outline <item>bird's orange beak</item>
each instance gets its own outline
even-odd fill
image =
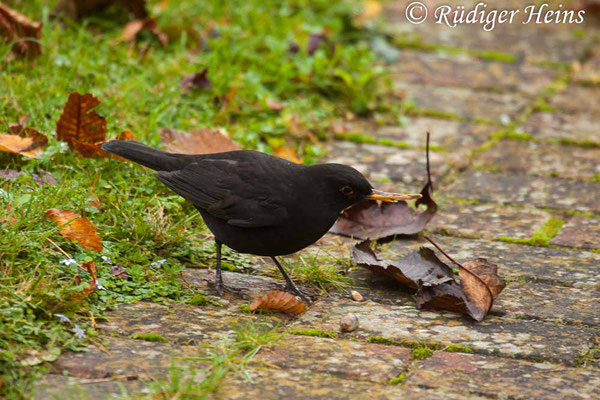
[[[403,200],[415,200],[420,198],[423,196],[420,194],[405,194],[393,193],[385,192],[373,189],[371,194],[365,198],[371,200],[379,200],[385,202],[397,202]]]

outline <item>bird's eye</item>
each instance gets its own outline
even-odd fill
[[[349,186],[345,186],[340,189],[340,190],[342,193],[348,196],[350,196],[354,194],[354,190]]]

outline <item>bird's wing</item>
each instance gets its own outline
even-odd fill
[[[156,177],[175,192],[192,202],[196,206],[214,216],[224,220],[231,225],[250,228],[255,227],[274,226],[279,224],[289,216],[282,197],[277,187],[269,186],[267,181],[273,182],[273,175],[269,176],[262,163],[251,163],[246,161],[226,159],[213,159],[207,158],[187,165],[184,169],[169,172],[163,171],[157,173]]]

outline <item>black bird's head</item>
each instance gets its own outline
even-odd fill
[[[329,206],[334,206],[338,212],[355,204],[367,199],[384,201],[385,202],[397,202],[401,200],[411,200],[420,198],[421,194],[401,194],[384,192],[374,189],[366,178],[358,171],[352,167],[340,164],[322,164],[312,166],[320,184],[322,193],[326,198]]]

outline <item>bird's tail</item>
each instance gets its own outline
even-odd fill
[[[153,148],[134,140],[112,140],[102,144],[102,149],[106,151],[117,155],[157,171],[173,171],[181,168],[184,161],[184,155],[170,153]]]

